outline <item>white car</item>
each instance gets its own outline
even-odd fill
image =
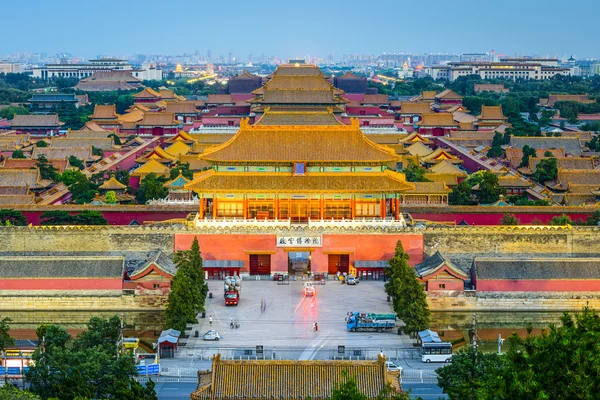
[[[346,284],[349,285],[357,285],[359,282],[359,278],[353,275],[348,275],[346,279]]]
[[[398,371],[402,372],[403,368],[391,361],[386,361],[386,367],[388,371]]]
[[[203,340],[207,340],[208,341],[212,340],[215,341],[219,341],[221,337],[221,336],[217,330],[208,330],[203,336]]]

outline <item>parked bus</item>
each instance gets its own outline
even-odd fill
[[[450,362],[452,358],[452,344],[449,342],[435,342],[431,343],[422,343],[422,361],[426,363],[435,362]]]

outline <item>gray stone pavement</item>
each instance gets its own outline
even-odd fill
[[[414,341],[404,335],[397,335],[397,329],[381,332],[350,332],[346,331],[345,317],[348,311],[387,313],[393,312],[383,289],[384,282],[378,281],[363,281],[355,286],[344,285],[335,281],[329,281],[324,285],[316,285],[316,297],[303,297],[303,281],[290,281],[288,285],[279,285],[273,281],[243,281],[239,305],[225,307],[223,296],[223,281],[208,281],[210,291],[213,295],[213,299],[207,299],[205,319],[200,318],[199,323],[193,326],[188,340],[185,348],[204,347],[208,348],[247,347],[252,348],[257,345],[273,348],[289,348],[300,349],[303,353],[299,358],[312,358],[310,353],[323,349],[336,349],[339,344],[349,347],[410,347]],[[200,336],[210,329],[217,329],[223,337],[219,342],[210,342],[194,337],[194,332],[198,329]],[[240,323],[239,329],[230,329],[229,325],[230,317]],[[266,301],[266,312],[261,312],[261,298]],[[319,332],[314,332],[312,324],[318,322]],[[212,327],[209,323],[209,315],[213,318]]]

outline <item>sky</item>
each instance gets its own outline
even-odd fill
[[[89,58],[99,55],[120,56],[135,54],[165,54],[174,55],[199,51],[203,54],[210,49],[214,57],[231,52],[243,60],[251,54],[255,57],[263,54],[285,58],[334,55],[337,60],[344,54],[417,53],[454,53],[495,51],[500,54],[517,55],[600,57],[600,45],[595,27],[600,10],[600,0],[559,1],[555,0],[464,0],[458,1],[436,0],[328,0],[259,0],[255,1],[153,0],[40,0],[16,1],[3,1],[0,29],[0,55],[15,52],[44,52],[50,54],[65,52]]]

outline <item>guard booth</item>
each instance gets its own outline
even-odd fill
[[[205,278],[208,280],[223,280],[227,276],[240,276],[240,271],[244,266],[244,260],[203,260],[203,268],[205,272]]]
[[[389,263],[387,261],[379,260],[354,260],[354,268],[356,271],[356,273],[360,280],[385,280],[385,269]]]

